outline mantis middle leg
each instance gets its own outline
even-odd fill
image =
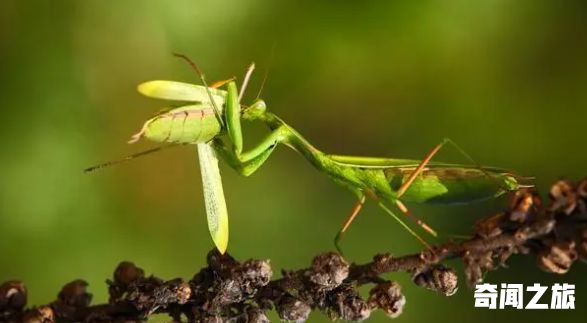
[[[342,236],[348,228],[352,222],[358,214],[364,204],[365,200],[365,195],[361,193],[358,195],[359,199],[355,204],[351,210],[350,214],[349,215],[343,224],[342,228],[340,230],[337,234],[334,239],[334,243],[336,248],[340,255],[343,255],[342,249],[340,247],[339,243],[342,237]]]

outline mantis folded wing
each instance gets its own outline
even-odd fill
[[[221,254],[224,254],[227,248],[229,232],[227,206],[225,200],[218,164],[218,160],[211,146],[206,143],[198,143],[197,147],[199,158],[202,180],[204,197],[209,231],[214,242]]]

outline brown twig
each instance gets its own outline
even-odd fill
[[[273,273],[268,260],[248,260],[241,263],[227,255],[221,255],[213,249],[207,256],[207,267],[202,269],[190,280],[175,279],[167,281],[151,276],[146,278],[144,271],[130,262],[121,262],[115,270],[113,280],[107,280],[110,297],[108,303],[90,306],[92,296],[86,291],[87,283],[82,280],[76,280],[64,286],[55,301],[43,306],[26,308],[27,290],[21,281],[10,281],[0,285],[0,323],[107,322],[143,322],[153,313],[167,313],[176,322],[268,322],[265,311],[275,309],[282,320],[292,322],[304,322],[312,310],[322,311],[332,319],[359,321],[366,319],[373,310],[381,309],[394,318],[401,313],[406,300],[398,283],[380,278],[381,274],[402,271],[410,273],[416,285],[450,296],[457,291],[457,276],[454,270],[441,265],[442,261],[458,257],[464,262],[467,285],[471,286],[482,281],[483,270],[496,270],[513,254],[535,255],[541,270],[559,274],[565,274],[577,259],[587,261],[587,178],[575,184],[563,179],[557,182],[550,188],[548,205],[543,205],[537,193],[526,189],[516,192],[506,211],[486,218],[476,224],[473,238],[461,242],[439,245],[418,254],[396,257],[390,254],[376,255],[371,263],[350,265],[340,254],[330,252],[316,255],[310,267],[294,271],[282,271],[282,278],[271,280]],[[366,299],[362,298],[357,288],[365,284],[375,284]]]

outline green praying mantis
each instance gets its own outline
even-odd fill
[[[342,254],[339,242],[342,236],[356,217],[368,198],[372,200],[428,248],[428,244],[388,207],[390,203],[434,237],[436,232],[409,211],[404,202],[435,204],[462,204],[499,197],[505,193],[533,186],[521,184],[521,180],[531,179],[501,168],[480,166],[451,140],[445,139],[435,147],[421,160],[335,155],[324,153],[316,148],[293,128],[276,115],[268,111],[265,102],[258,98],[250,105],[244,105],[240,102],[254,68],[254,64],[247,70],[240,92],[233,78],[208,85],[198,67],[184,55],[174,54],[189,63],[197,72],[204,86],[165,80],[149,81],[138,85],[138,91],[148,97],[176,102],[143,124],[141,131],[131,137],[130,144],[142,138],[157,142],[170,144],[86,169],[87,172],[124,161],[169,147],[190,144],[197,144],[201,169],[209,231],[218,250],[224,254],[228,245],[228,215],[218,165],[217,155],[242,176],[250,176],[261,167],[279,144],[285,145],[300,154],[319,171],[327,175],[337,184],[351,192],[356,198],[356,202],[334,239],[335,248]],[[243,151],[243,135],[240,121],[263,122],[271,132],[249,151]],[[454,164],[430,161],[445,144],[450,144],[475,165]],[[220,90],[224,85],[227,90]]]

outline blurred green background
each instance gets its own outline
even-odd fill
[[[135,91],[138,83],[156,78],[198,83],[197,77],[185,63],[171,56],[171,52],[186,53],[200,65],[210,81],[241,75],[252,60],[258,67],[244,101],[254,100],[267,66],[271,70],[262,95],[269,107],[325,152],[420,159],[444,137],[450,137],[482,164],[513,169],[524,175],[535,176],[542,192],[561,175],[577,180],[586,175],[585,126],[587,119],[587,4],[580,1],[483,0],[473,1],[221,1],[178,0],[170,1],[28,1],[4,0],[0,6],[0,105],[2,109],[0,176],[0,281],[16,278],[26,281],[32,305],[53,300],[62,285],[78,277],[88,281],[96,302],[106,301],[105,281],[119,261],[130,260],[163,278],[190,277],[205,263],[205,255],[213,246],[207,231],[196,149],[178,148],[91,174],[81,173],[88,166],[154,146],[146,141],[130,146],[125,143],[164,103],[142,97]],[[315,253],[333,249],[332,240],[355,200],[293,152],[282,146],[252,178],[240,177],[223,163],[221,167],[230,216],[230,253],[242,260],[252,257],[270,258],[275,270],[306,267]],[[568,275],[558,276],[541,272],[531,257],[513,257],[509,268],[488,274],[487,283],[576,283],[576,310],[527,311],[474,309],[473,291],[464,286],[450,299],[413,286],[407,274],[388,275],[402,284],[408,302],[399,321],[412,322],[523,319],[539,322],[580,319],[585,305],[585,265],[577,263]],[[342,241],[349,260],[365,263],[377,252],[412,253],[422,249],[418,242],[375,206],[368,204]],[[445,207],[410,205],[412,210],[440,232],[467,234],[475,221],[503,208],[503,200],[465,206]],[[259,125],[245,125],[245,146],[250,145],[267,131]],[[467,162],[450,147],[439,154],[437,160]],[[389,319],[377,311],[368,321],[383,322]],[[323,315],[312,313],[312,322],[325,322]],[[550,303],[550,291],[540,301]]]

